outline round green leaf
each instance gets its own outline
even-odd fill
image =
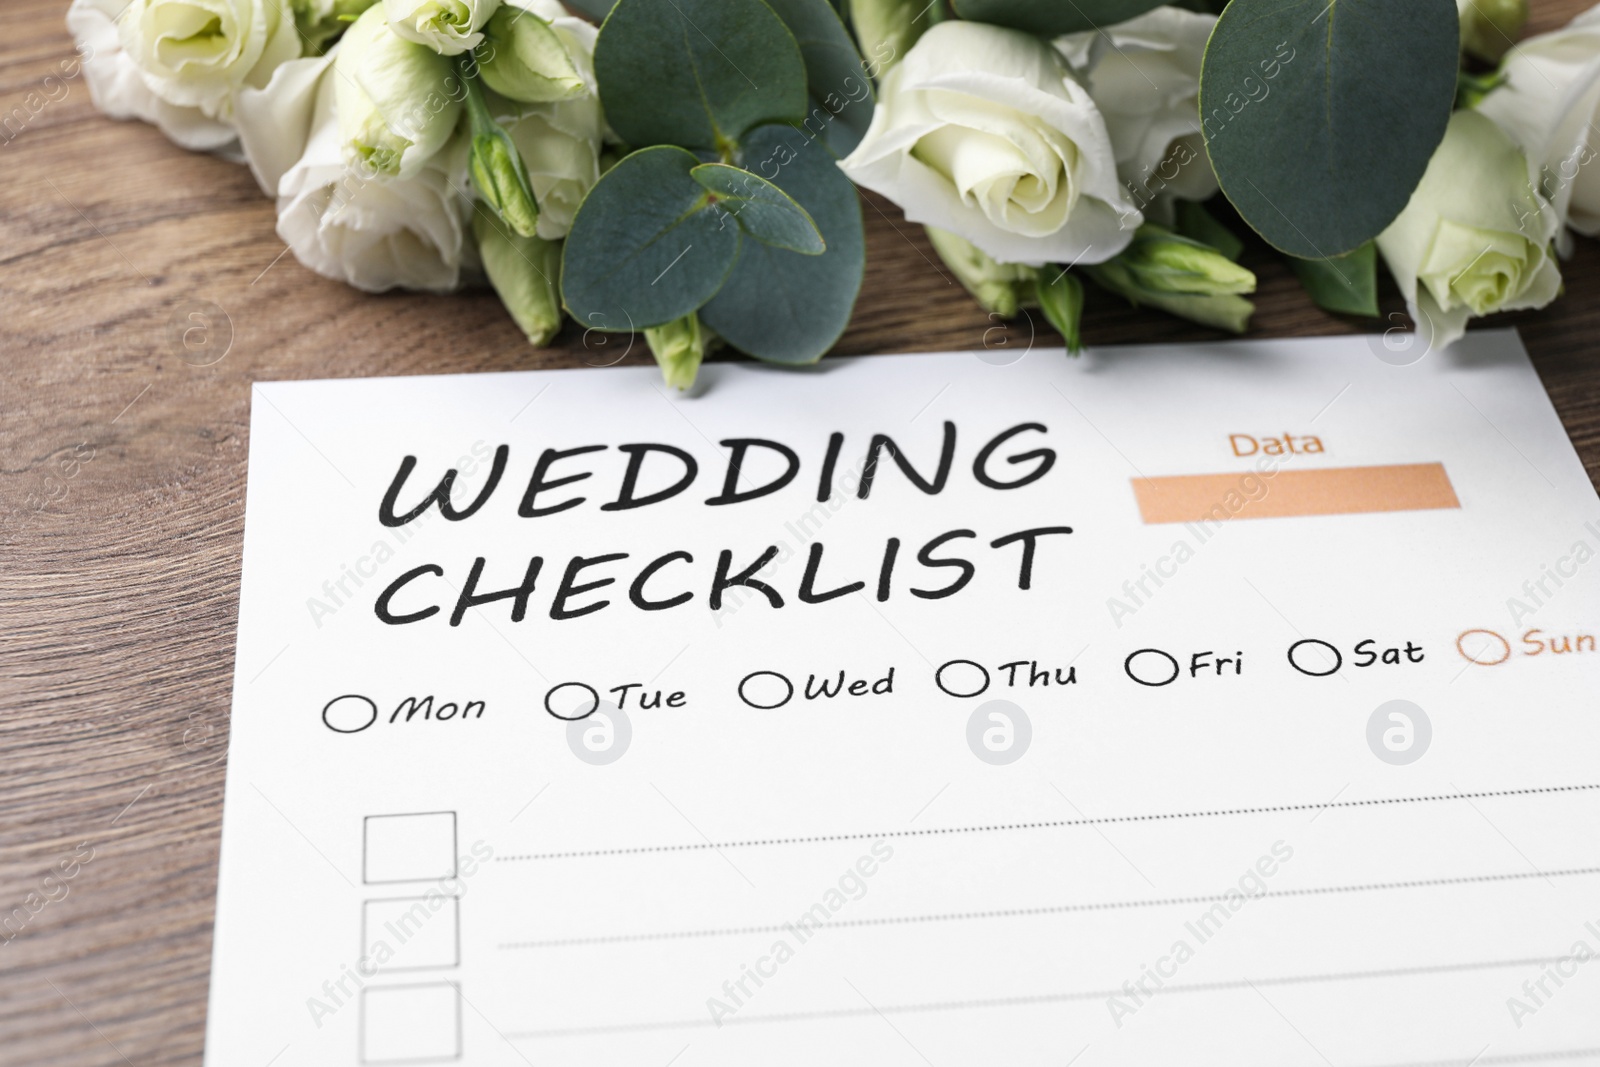
[[[730,149],[747,129],[768,121],[800,121],[807,111],[805,67],[795,38],[764,0],[619,0],[608,16],[597,39],[594,61],[602,104],[611,127],[623,141],[636,146],[666,144],[722,152]]]
[[[739,229],[690,175],[700,161],[690,152],[671,146],[658,146],[631,153],[603,176],[582,202],[563,247],[562,300],[577,321],[588,327],[612,330],[642,329],[664,324],[696,310],[719,290],[737,256],[740,243]]]
[[[1454,100],[1459,43],[1456,6],[1446,0],[1232,0],[1214,28],[1203,64],[1200,107],[1207,149],[1220,184],[1243,218],[1276,248],[1303,258],[1328,258],[1346,254],[1380,233],[1403,210],[1443,137]]]
[[[814,255],[824,252],[825,243],[809,213],[781,189],[755,174],[727,164],[707,163],[694,168],[690,174],[702,186],[715,195],[718,207],[734,216],[746,234],[764,243],[803,254]]]
[[[1136,17],[1162,5],[1167,0],[953,0],[957,16],[965,19],[1005,26],[1044,36],[1095,30]]]
[[[735,347],[759,359],[792,364],[814,363],[833,345],[847,325],[862,281],[865,257],[860,202],[853,184],[840,171],[825,142],[792,127],[774,125],[752,130],[741,146],[740,161],[745,168],[776,183],[806,209],[827,243],[822,255],[803,255],[754,241],[744,241],[729,280],[700,313],[702,320]]]
[[[854,42],[829,0],[767,0],[795,37],[803,56],[812,105],[803,125],[812,133],[824,130],[831,150],[844,157],[855,148],[869,127],[875,105],[873,86]]]

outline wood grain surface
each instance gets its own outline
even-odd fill
[[[611,363],[626,338],[602,348],[571,327],[552,348],[530,350],[491,294],[368,296],[313,275],[297,263],[274,233],[274,211],[241,166],[174,148],[154,128],[100,117],[81,78],[46,82],[73,53],[61,1],[3,0],[0,39],[0,117],[23,107],[27,123],[0,136],[0,664],[0,921],[34,894],[47,902],[17,931],[0,930],[0,1064],[37,1067],[199,1064],[203,1043],[243,522],[250,385],[257,380],[503,370]],[[866,199],[869,274],[840,354],[1028,345],[1030,323],[998,327],[942,271],[921,232],[885,200]],[[1563,299],[1551,310],[1493,321],[1517,325],[1592,478],[1600,473],[1600,248],[1581,240]],[[1382,329],[1316,311],[1288,273],[1255,247],[1248,260],[1262,278],[1253,336],[1313,335]],[[1089,344],[1202,340],[1215,334],[1099,298],[1084,325]],[[200,301],[222,308],[211,363],[176,344],[170,324]],[[1589,0],[1534,0],[1534,30],[1555,28],[1588,5]],[[649,359],[640,342],[623,362]],[[1057,344],[1041,323],[1035,343]],[[1384,311],[1402,308],[1391,290]]]

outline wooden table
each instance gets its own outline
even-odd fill
[[[258,380],[524,369],[611,362],[621,341],[598,350],[571,327],[552,348],[530,350],[489,292],[449,297],[362,294],[305,271],[273,234],[274,212],[243,167],[176,149],[151,127],[105,120],[93,108],[82,80],[45,82],[72,52],[60,1],[7,5],[0,45],[0,117],[46,99],[20,134],[0,146],[0,498],[5,502],[0,556],[0,696],[0,921],[21,907],[27,923],[0,946],[0,1064],[147,1066],[199,1063],[203,1043],[243,521],[250,384]],[[840,354],[1028,344],[1029,323],[997,327],[943,271],[924,237],[886,201],[868,198],[869,275]],[[1566,268],[1567,296],[1549,312],[1512,316],[1592,477],[1600,474],[1600,246],[1586,240]],[[1317,312],[1290,275],[1256,248],[1249,261],[1262,275],[1254,336],[1313,335],[1381,328]],[[1084,325],[1090,344],[1208,339],[1209,332],[1097,299]],[[213,363],[203,366],[171,338],[172,324],[202,300],[223,308]],[[1587,6],[1588,0],[1535,0],[1535,29],[1553,29]],[[76,856],[73,878],[45,878]],[[649,359],[640,343],[624,362]],[[1057,344],[1041,324],[1036,343]]]

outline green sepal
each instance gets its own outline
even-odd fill
[[[1375,243],[1369,242],[1346,256],[1322,260],[1290,257],[1289,262],[1303,286],[1316,304],[1326,310],[1338,313],[1370,317],[1378,317],[1379,313],[1377,294],[1377,259]]]

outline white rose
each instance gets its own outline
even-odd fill
[[[483,41],[482,27],[500,6],[500,0],[383,0],[383,8],[391,29],[404,39],[427,46],[442,55],[454,55],[473,49]]]
[[[1121,180],[1141,206],[1158,197],[1202,201],[1218,192],[1219,186],[1206,154],[1199,117],[1199,82],[1206,45],[1217,18],[1164,5],[1136,18],[1104,29],[1065,36],[1055,42],[1079,75],[1102,114],[1110,136]]]
[[[1404,211],[1377,239],[1377,245],[1405,298],[1418,330],[1434,348],[1443,348],[1463,336],[1469,318],[1501,311],[1543,307],[1556,297],[1562,280],[1549,248],[1557,226],[1553,211],[1532,188],[1526,158],[1517,145],[1490,120],[1474,111],[1453,114],[1444,138]]]
[[[1086,90],[1071,78],[1063,59],[1052,48],[1028,34],[957,19],[933,26],[883,78],[877,108],[864,139],[840,165],[852,180],[897,202],[910,220],[952,231],[1001,263],[1102,262],[1126,247],[1142,217],[1121,189],[1105,123]]]
[[[228,123],[208,116],[198,108],[173,104],[156,95],[145,83],[133,58],[124,50],[115,18],[126,8],[125,0],[73,0],[65,20],[76,41],[90,93],[97,108],[112,119],[136,119],[155,125],[173,142],[189,150],[209,151],[227,148],[234,142],[234,132]]]
[[[470,203],[467,194],[466,142],[463,137],[430,158],[412,178],[385,177],[347,166],[334,104],[336,75],[324,77],[316,101],[312,131],[303,157],[280,178],[277,232],[303,264],[320,274],[372,293],[398,287],[442,292],[456,288],[460,281]]]
[[[549,22],[566,49],[586,91],[570,99],[540,104],[519,104],[510,100],[502,102],[508,113],[499,115],[524,162],[540,211],[536,235],[546,240],[565,238],[581,201],[599,177],[599,160],[605,126],[591,60],[598,30],[592,24],[572,16],[556,0],[526,0],[518,5]]]
[[[1536,171],[1541,192],[1550,200],[1559,221],[1588,236],[1600,235],[1600,166],[1595,165],[1600,138],[1595,125],[1600,118],[1600,7],[1579,16],[1565,29],[1527,39],[1509,53],[1502,68],[1507,84],[1489,93],[1477,107],[1523,147]],[[1564,255],[1571,253],[1571,238],[1563,229],[1557,237]]]
[[[280,63],[300,56],[300,41],[293,18],[277,0],[131,0],[118,22],[123,49],[133,59],[148,89],[168,104],[197,108],[209,118],[231,120],[233,94],[243,85],[263,86]]]

